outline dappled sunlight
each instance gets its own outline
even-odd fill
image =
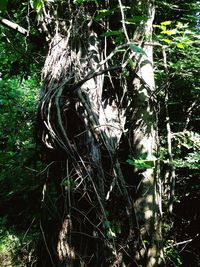
[[[70,237],[71,233],[72,223],[70,217],[65,219],[64,219],[61,230],[60,230],[58,239],[57,250],[59,259],[62,263],[65,260],[69,261],[69,262],[75,259],[75,254],[74,250],[71,246],[70,241]]]

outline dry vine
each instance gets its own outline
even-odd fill
[[[57,31],[51,42],[49,51],[43,71],[44,86],[41,98],[40,112],[44,127],[42,134],[42,140],[50,150],[62,150],[64,157],[62,164],[65,173],[61,181],[65,205],[61,228],[59,233],[57,251],[60,260],[70,263],[74,260],[78,260],[81,266],[88,266],[92,261],[95,253],[100,253],[106,266],[122,266],[123,260],[122,254],[128,253],[128,243],[132,242],[134,226],[133,206],[118,156],[121,138],[125,131],[125,114],[127,110],[127,106],[130,101],[127,96],[127,86],[122,76],[121,68],[122,62],[115,66],[110,65],[118,51],[118,47],[108,55],[103,55],[100,51],[100,44],[95,33],[92,28],[85,30],[84,25],[77,30],[78,21],[76,15],[70,22],[65,37]],[[120,80],[121,99],[116,92],[106,96],[105,90],[109,87],[114,91],[113,85],[116,79]],[[94,239],[97,252],[88,253],[91,249],[89,242]],[[80,237],[80,247],[75,245],[73,239],[78,233]],[[121,234],[123,222],[130,228]],[[87,38],[87,44],[83,45],[79,36],[82,30],[81,38]],[[122,205],[121,210],[116,207],[110,213],[110,208],[114,205]],[[112,227],[119,227],[116,234]],[[119,48],[128,47],[127,43]],[[83,239],[87,237],[88,241],[84,243]],[[115,70],[120,70],[117,74]],[[79,255],[84,255],[84,259]]]

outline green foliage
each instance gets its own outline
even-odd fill
[[[191,153],[188,153],[188,154],[184,159],[178,158],[174,160],[174,163],[175,167],[180,168],[198,169],[200,169],[200,152],[195,152]]]
[[[8,1],[8,8],[9,16],[4,15],[4,17],[28,30],[29,36],[25,37],[16,30],[6,27],[2,24],[0,24],[0,78],[4,79],[8,79],[14,76],[21,76],[21,79],[27,79],[35,72],[34,76],[38,75],[38,70],[39,72],[42,64],[43,64],[44,58],[42,54],[44,50],[44,46],[41,41],[42,39],[41,35],[38,31],[38,27],[36,27],[36,12],[31,11],[31,16],[28,15],[34,3],[39,5],[39,1],[32,1],[29,6],[29,1],[20,1],[17,0],[13,1]],[[39,40],[37,44],[37,36]]]
[[[172,142],[173,144],[173,154],[174,158],[173,163],[176,168],[187,168],[192,170],[199,169],[200,169],[200,136],[197,132],[189,131],[182,131],[184,132],[180,132],[173,134]],[[162,137],[160,152],[160,159],[163,164],[167,163],[168,161],[167,162],[168,155],[166,147],[166,142]]]
[[[42,0],[33,0],[33,7],[37,13],[40,13],[42,8],[43,8],[44,4],[44,1]]]
[[[14,178],[17,174],[16,171],[19,172],[18,175],[22,175],[19,173],[21,172],[20,168],[27,161],[29,157],[33,157],[35,148],[33,134],[33,123],[35,119],[36,109],[36,102],[38,98],[38,83],[37,79],[30,79],[26,81],[20,82],[20,79],[16,77],[16,78],[5,80],[0,80],[0,108],[1,112],[0,117],[0,149],[5,152],[0,155],[2,172],[1,170],[0,180],[5,180],[7,175],[9,177],[11,173],[15,172]]]
[[[136,24],[141,22],[142,21],[148,20],[147,19],[147,17],[145,16],[132,16],[134,17],[126,18],[125,24]]]
[[[76,184],[76,180],[75,182],[74,178],[66,178],[62,180],[61,185],[65,187],[66,188],[74,187]]]
[[[117,10],[119,9],[116,8],[112,8],[114,9],[105,9],[97,10],[97,14],[98,13],[96,17],[95,18],[96,21],[101,21],[108,17],[109,16],[110,16],[114,15]]]
[[[99,4],[99,0],[73,0],[73,3],[79,5],[86,3],[94,2],[96,5],[97,7]]]
[[[198,133],[191,131],[187,131],[183,132],[177,133],[174,136],[174,142],[176,145],[176,149],[174,150],[175,160],[174,158],[174,163],[177,168],[179,168],[200,169],[200,136]],[[187,155],[182,156],[182,151],[184,147],[185,153],[183,153]]]
[[[0,256],[3,266],[27,266],[32,259],[32,255],[31,248],[35,241],[35,235],[37,235],[36,228],[31,229],[28,235],[24,235],[26,231],[31,224],[35,216],[37,216],[40,198],[40,182],[36,180],[36,173],[43,167],[40,162],[37,153],[33,136],[33,132],[38,96],[38,90],[39,84],[36,77],[21,81],[21,77],[15,77],[13,78],[0,80],[0,149],[2,153],[0,153],[0,196],[1,200],[0,207],[0,215],[3,218],[0,223]],[[29,255],[31,257],[28,261]]]
[[[19,149],[24,146],[31,146],[30,142],[28,141],[31,136],[32,124],[36,110],[35,104],[38,98],[38,93],[37,95],[38,87],[38,81],[35,79],[29,79],[26,81],[21,82],[19,78],[13,78],[15,79],[1,80],[0,83],[0,107],[1,111],[0,120],[0,126],[1,128],[0,133],[0,137],[9,137],[7,148],[11,148],[15,146],[18,150]]]
[[[0,3],[0,14],[5,12],[7,8],[8,0],[1,0]]]
[[[143,55],[147,56],[146,52],[141,48],[136,45],[132,43],[129,45],[129,46],[132,51]]]
[[[154,167],[155,167],[155,160],[151,160],[147,159],[147,153],[142,154],[139,158],[135,158],[130,156],[130,157],[126,162],[131,165],[135,167],[140,170],[150,169]]]
[[[121,232],[121,224],[118,220],[114,220],[110,221],[109,220],[105,220],[104,222],[103,220],[103,226],[105,230],[107,238],[110,239],[116,238]]]
[[[178,250],[176,246],[173,246],[174,242],[170,240],[169,239],[168,244],[170,244],[166,250],[165,253],[166,254],[165,257],[168,265],[169,264],[174,264],[172,265],[178,267],[182,266],[182,262],[179,251]]]
[[[200,134],[192,131],[182,131],[184,132],[180,132],[173,135],[174,139],[177,143],[178,147],[183,146],[188,149],[192,149],[191,148],[195,151],[199,151],[200,149]]]
[[[6,220],[5,218],[1,218],[0,223],[0,257],[1,267],[8,266],[12,267],[17,267],[26,266],[31,263],[32,260],[33,262],[33,257],[34,257],[31,251],[30,252],[31,243],[33,243],[32,240],[37,238],[36,235],[32,234],[22,235],[18,234],[15,228],[10,228],[8,231],[6,228]]]
[[[161,25],[154,25],[154,28],[156,28],[160,29],[160,34],[156,35],[156,38],[158,38],[158,40],[163,42],[169,45],[174,45],[178,48],[182,49],[192,45],[193,42],[195,42],[195,36],[194,32],[190,29],[188,23],[183,23],[179,21],[175,23],[171,21],[164,21],[159,24]]]
[[[102,34],[103,37],[116,36],[122,36],[123,32],[122,34],[122,30],[118,30],[116,31],[109,31]]]

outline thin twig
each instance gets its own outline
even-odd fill
[[[193,241],[195,239],[192,238],[190,239],[176,243],[168,246],[163,249],[165,250],[172,247],[181,245],[189,243]]]
[[[118,0],[120,8],[120,10],[122,18],[122,24],[125,36],[126,36],[127,42],[131,42],[130,41],[127,31],[125,23],[125,17],[123,7],[121,0]]]
[[[48,253],[53,267],[56,267],[56,265],[55,265],[50,252],[47,244],[46,239],[43,228],[40,220],[40,227],[42,234],[45,245],[46,248]]]

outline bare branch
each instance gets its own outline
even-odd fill
[[[191,242],[195,239],[193,238],[190,239],[176,243],[165,247],[164,249],[167,250],[165,249],[171,248],[175,246],[177,246],[190,243]]]
[[[12,22],[9,20],[5,19],[1,17],[0,18],[0,23],[20,33],[24,35],[24,36],[28,36],[29,34],[28,30],[27,30],[16,23]]]
[[[126,36],[127,42],[131,42],[130,41],[127,31],[125,24],[125,17],[123,7],[121,0],[118,0],[120,8],[122,19],[122,24],[125,36]]]

